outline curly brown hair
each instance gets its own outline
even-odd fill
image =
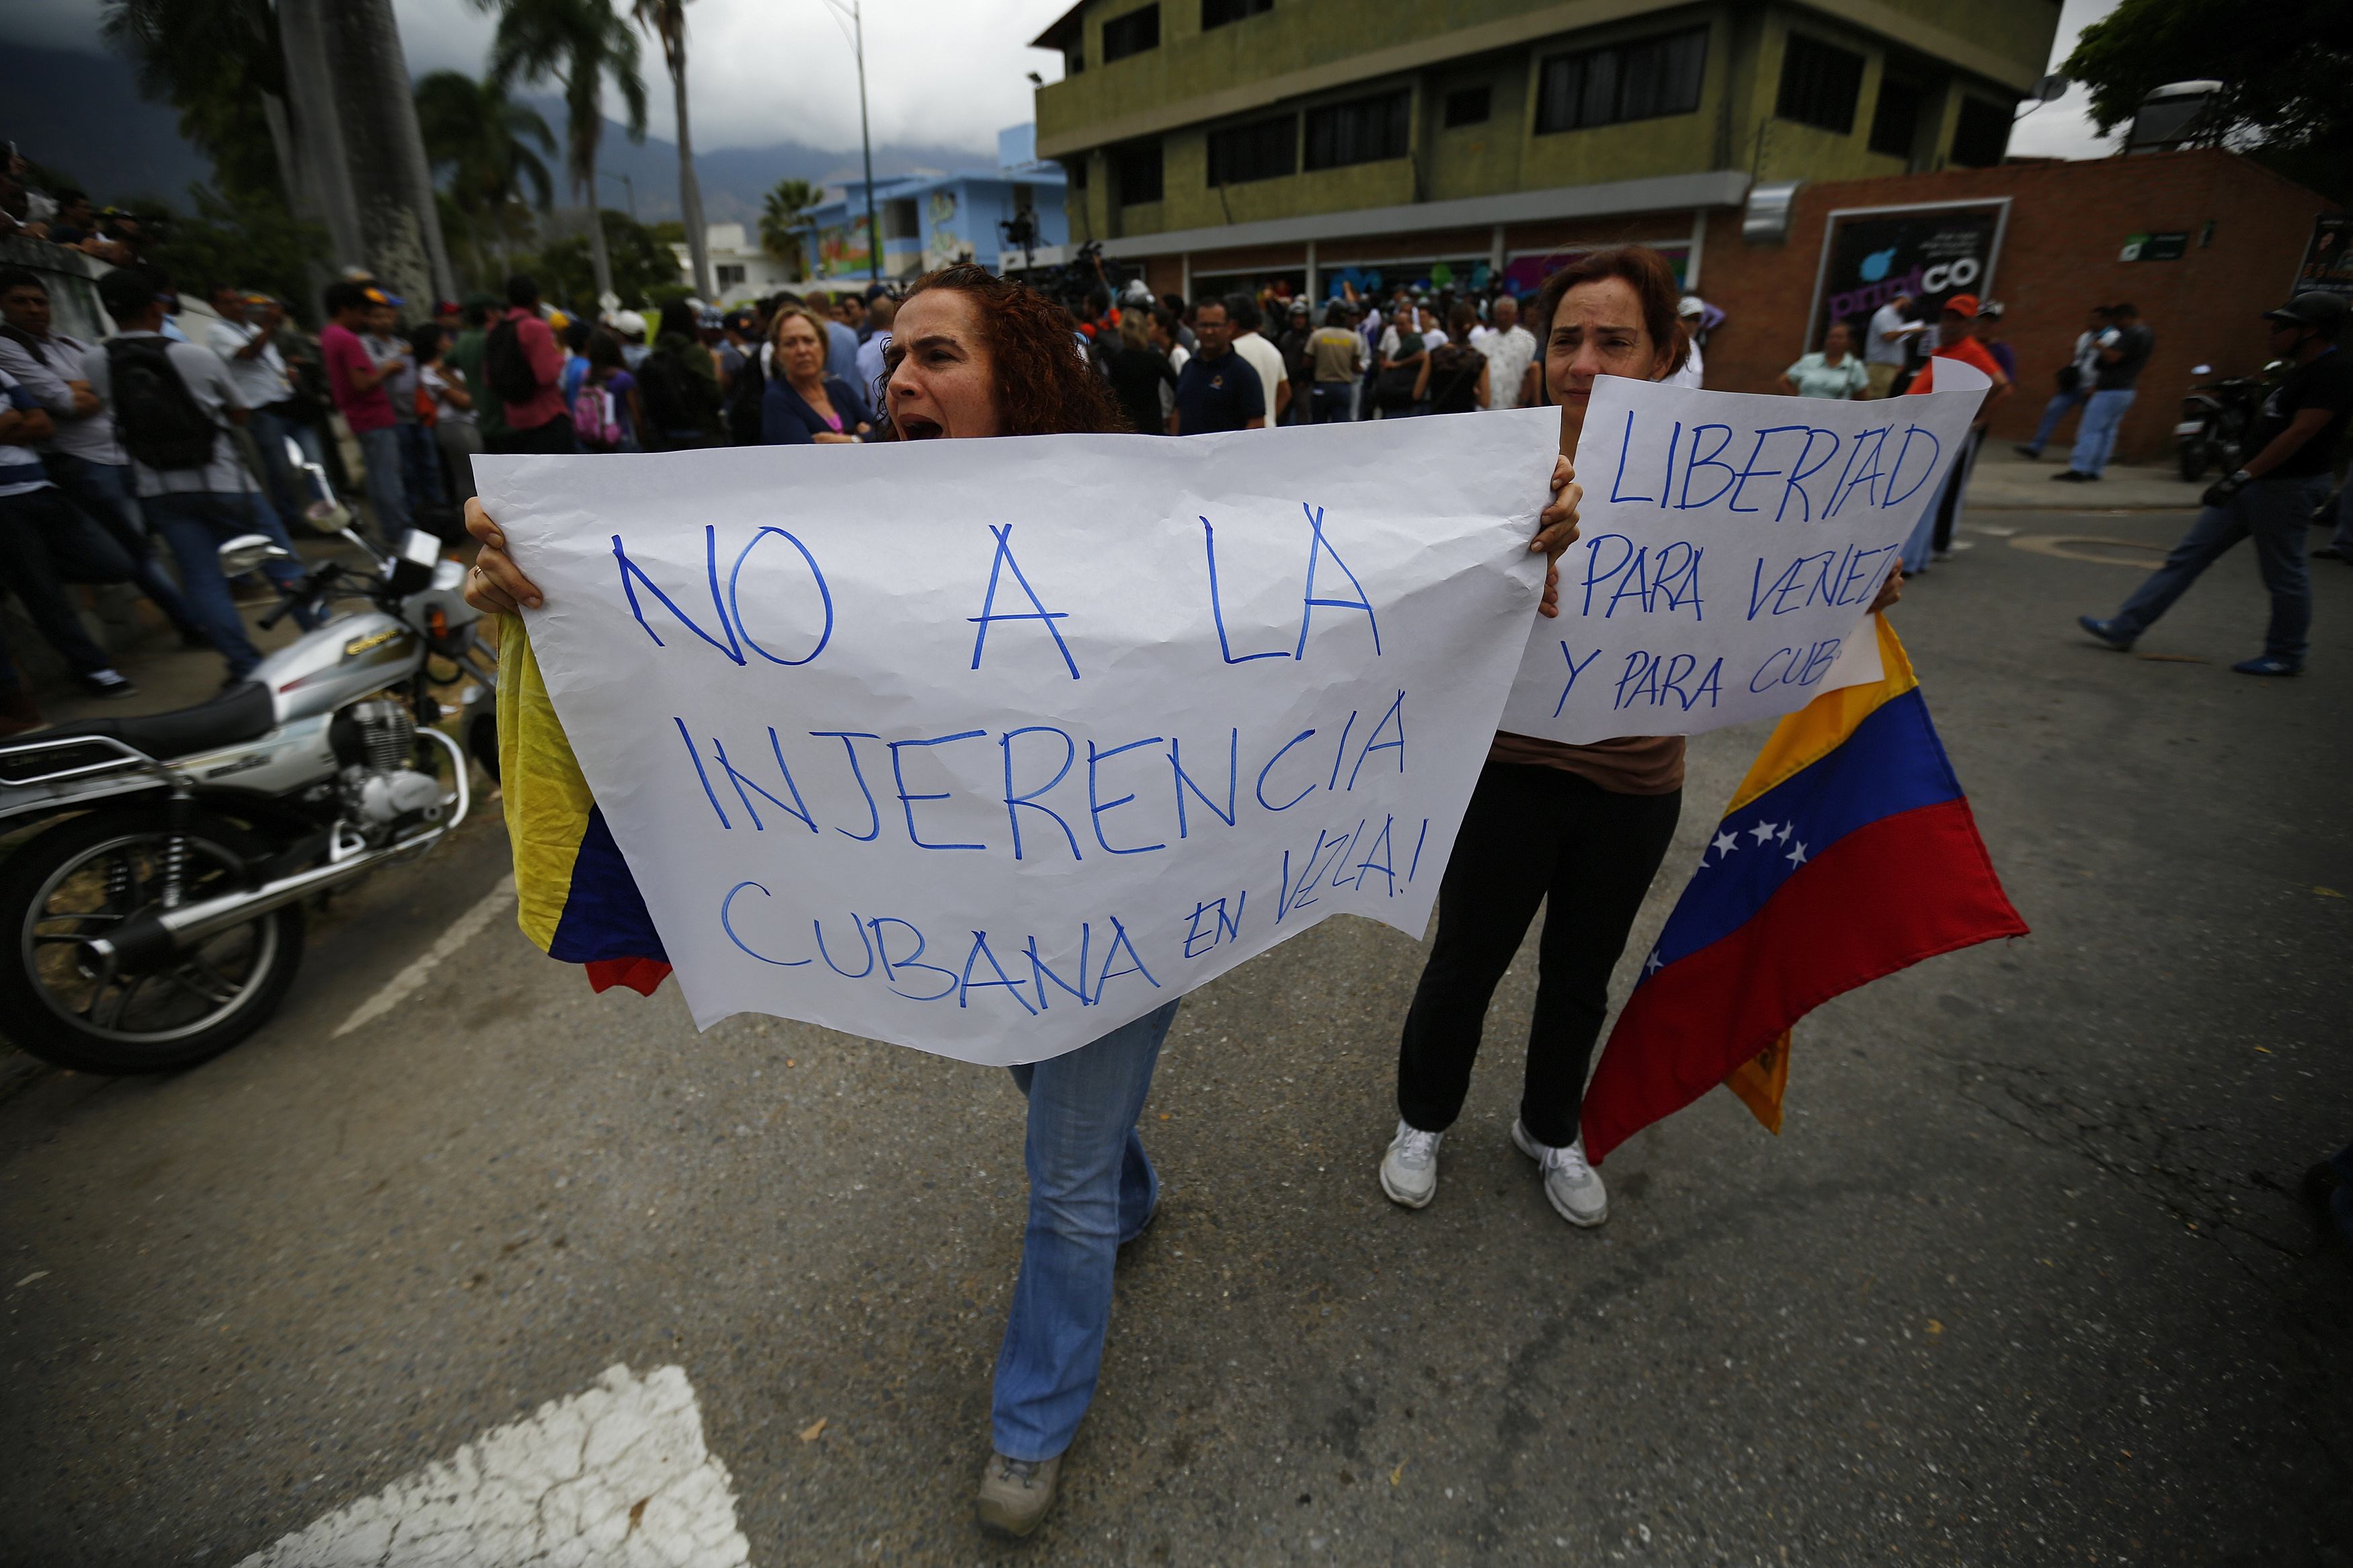
[[[965,263],[931,272],[912,285],[901,303],[928,290],[951,290],[970,296],[977,306],[991,358],[1001,434],[1014,436],[1065,433],[1124,433],[1132,429],[1109,388],[1081,350],[1065,310],[1029,286],[996,276],[979,265]],[[896,340],[884,353],[885,385],[904,354]]]

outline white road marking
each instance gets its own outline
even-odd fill
[[[569,1399],[544,1404],[531,1418],[487,1432],[451,1456],[245,1559],[237,1568],[520,1568],[528,1563],[573,1568],[742,1568],[749,1561],[749,1542],[737,1525],[732,1477],[705,1444],[699,1405],[681,1367],[661,1366],[641,1380],[617,1363],[604,1373],[596,1386]]]
[[[516,900],[514,879],[510,874],[473,907],[459,917],[425,953],[402,970],[354,1012],[335,1030],[335,1038],[350,1033],[384,1016],[425,985],[437,965],[470,943],[489,922]]]

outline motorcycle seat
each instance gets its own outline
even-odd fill
[[[100,737],[118,741],[158,760],[167,761],[255,739],[268,732],[275,723],[274,702],[268,684],[248,681],[196,706],[155,714],[88,719],[58,725],[26,738],[42,742],[79,737]]]

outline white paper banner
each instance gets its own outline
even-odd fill
[[[699,1026],[763,1011],[987,1064],[1040,1060],[1086,1043],[1335,912],[1358,912],[1419,937],[1528,633],[1543,565],[1527,549],[1555,458],[1556,415],[1537,410],[1195,437],[1091,437],[741,449],[662,456],[476,458],[483,500],[547,601],[529,630],[559,717],[652,913]]]
[[[1576,460],[1581,488],[1580,538],[1559,561],[1559,617],[1536,618],[1502,721],[1505,731],[1579,744],[1623,735],[1686,734],[1796,710],[1824,690],[1881,678],[1874,638],[1854,635],[1914,526],[1936,496],[1989,382],[1960,361],[1937,359],[1934,394],[1862,403],[1688,390],[1611,376],[1596,380]]]

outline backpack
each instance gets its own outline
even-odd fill
[[[599,452],[617,451],[621,439],[617,405],[607,388],[601,383],[584,382],[571,405],[571,416],[577,439],[585,449]]]
[[[484,369],[491,386],[505,403],[518,405],[528,403],[540,393],[540,384],[520,342],[519,322],[511,317],[499,322],[485,338]]]
[[[756,350],[744,354],[742,365],[731,375],[725,415],[726,432],[731,442],[738,447],[761,445],[761,426],[765,378]]]
[[[161,337],[117,338],[106,342],[111,387],[111,402],[118,434],[130,457],[151,469],[175,470],[200,468],[211,462],[221,432],[194,396],[169,358],[169,342]]]
[[[648,429],[641,433],[649,445],[666,447],[689,436],[707,433],[712,426],[710,389],[683,363],[676,347],[659,347],[640,363],[636,374]]]

